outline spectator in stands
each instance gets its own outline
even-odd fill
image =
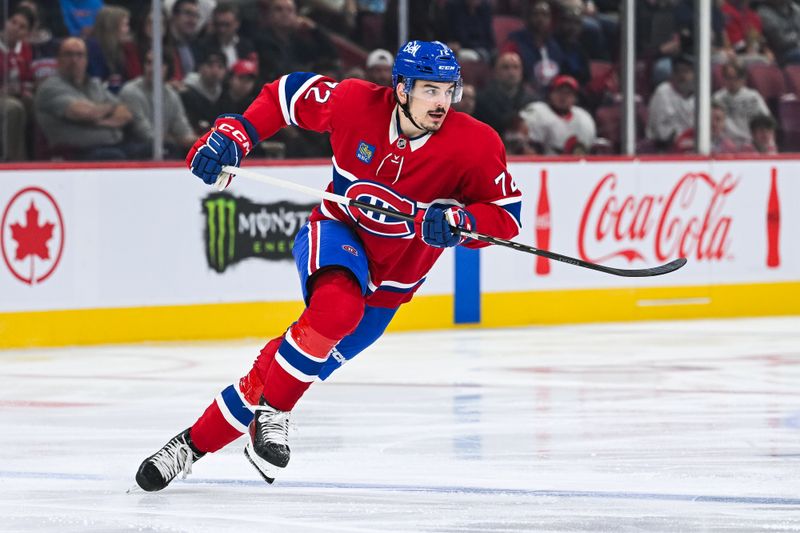
[[[166,11],[162,11],[162,21],[161,30],[162,36],[161,43],[164,56],[168,61],[170,77],[169,81],[175,90],[179,92],[184,89],[182,69],[179,55],[172,39],[172,33],[168,31],[169,23]],[[140,21],[136,34],[136,42],[138,49],[139,57],[145,57],[147,53],[151,50],[153,41],[152,24],[152,9]],[[179,78],[177,73],[181,73]]]
[[[153,78],[154,73],[152,52],[147,52],[145,57],[143,75],[126,83],[122,88],[119,94],[119,98],[133,114],[133,132],[136,139],[147,145],[152,145],[154,135]],[[165,156],[169,158],[182,158],[197,138],[188,121],[180,96],[168,83],[164,83],[162,95],[163,103],[163,135]],[[163,72],[162,80],[168,79],[168,57],[164,57],[162,65]]]
[[[690,56],[682,55],[675,58],[670,80],[663,82],[657,87],[650,100],[646,136],[655,143],[657,149],[662,150],[683,149],[675,146],[676,141],[687,139],[685,133],[695,127],[694,62]]]
[[[353,36],[356,42],[368,49],[373,49],[379,47],[384,43],[383,28],[383,22],[386,14],[387,4],[387,0],[357,0],[356,28]]]
[[[225,110],[226,113],[230,113],[243,114],[246,109],[257,95],[260,89],[257,85],[258,69],[258,65],[255,61],[246,59],[240,59],[234,63],[230,70],[220,102],[220,108]]]
[[[453,108],[458,111],[469,115],[474,116],[476,104],[476,90],[473,84],[464,83],[463,87],[462,98],[460,102],[453,104]]]
[[[185,79],[185,90],[180,94],[191,125],[194,130],[199,132],[209,130],[218,115],[222,113],[220,103],[227,66],[225,55],[219,49],[205,49],[198,58],[198,67],[197,72],[190,73]]]
[[[294,0],[263,0],[267,6],[262,30],[255,41],[259,56],[261,75],[267,80],[273,80],[287,73],[297,71],[310,71],[315,63],[322,61],[338,62],[338,54],[333,43],[316,23],[305,17],[298,16]]]
[[[376,49],[369,54],[366,61],[366,79],[376,84],[383,86],[392,86],[392,69],[394,61],[393,55],[385,49]]]
[[[217,5],[214,9],[211,16],[211,27],[212,33],[200,42],[200,47],[215,48],[220,49],[225,54],[228,65],[233,65],[240,59],[254,60],[258,59],[254,44],[250,39],[239,35],[239,31],[241,24],[238,6],[230,2],[224,2]]]
[[[553,17],[549,2],[542,0],[531,0],[526,6],[525,28],[510,34],[503,50],[505,52],[517,52],[522,59],[522,72],[525,79],[538,93],[543,94],[552,79],[556,77],[561,70],[561,63],[565,57],[561,48],[551,34],[551,29]]]
[[[97,14],[91,36],[87,39],[88,61],[88,70],[89,76],[95,77],[106,83],[107,88],[113,93],[118,93],[124,83],[141,75],[142,71],[137,48],[132,38],[130,30],[130,14],[127,9],[116,6],[105,6]]]
[[[735,52],[743,62],[757,61],[764,62],[770,61],[767,51],[763,34],[761,18],[755,10],[751,8],[749,0],[725,0],[720,8],[725,18],[725,31],[728,41]]]
[[[619,0],[600,0],[596,2],[592,0],[560,0],[562,4],[569,8],[577,4],[582,7],[582,27],[581,42],[584,50],[589,54],[589,58],[593,60],[610,61],[618,56],[619,24]]]
[[[60,4],[63,21],[70,35],[77,36],[86,37],[90,32],[97,14],[103,6],[103,0],[60,0]]]
[[[471,49],[477,52],[483,61],[490,62],[495,50],[495,40],[492,25],[492,10],[489,0],[448,0],[444,7],[449,27],[447,42],[456,53],[462,49]]]
[[[751,143],[750,128],[750,121],[759,114],[770,115],[769,108],[761,95],[755,90],[745,86],[746,72],[742,65],[735,60],[723,65],[722,72],[724,87],[713,94],[714,103],[720,105],[729,119],[731,132],[738,141],[744,143]]]
[[[494,75],[488,86],[477,95],[475,117],[491,126],[503,138],[518,116],[521,109],[536,99],[536,95],[523,81],[523,69],[521,57],[515,52],[505,52],[497,58],[494,69]]]
[[[725,154],[738,153],[746,150],[741,141],[735,138],[731,133],[727,116],[725,110],[720,104],[714,103],[711,109],[711,154]]]
[[[529,132],[529,140],[537,153],[548,155],[561,154],[585,154],[589,153],[596,139],[596,128],[594,120],[588,112],[575,105],[579,88],[576,80],[569,75],[559,75],[551,83],[547,102],[532,102],[519,113],[525,121]]]
[[[636,18],[636,48],[642,58],[646,60],[652,65],[651,80],[653,86],[658,86],[669,78],[672,67],[672,59],[683,53],[676,14],[679,0],[643,0],[637,3]]]
[[[562,73],[574,77],[579,83],[581,87],[585,87],[591,78],[588,53],[584,49],[581,40],[583,29],[583,7],[578,3],[571,5],[562,4],[556,20],[555,37],[564,54],[561,66]]]
[[[0,138],[2,138],[2,160],[17,161],[28,159],[27,141],[29,136],[33,97],[32,49],[27,39],[35,23],[35,13],[26,7],[20,6],[14,10],[6,21],[0,41],[0,106]]]
[[[750,129],[752,140],[752,145],[755,151],[762,154],[777,154],[778,152],[775,140],[775,133],[777,125],[775,119],[769,115],[758,115],[751,120],[750,125]]]
[[[130,123],[133,117],[129,109],[103,87],[99,80],[87,76],[87,51],[84,41],[70,36],[61,43],[58,56],[58,73],[42,82],[35,93],[35,106],[38,123],[52,153],[59,150],[64,157],[89,160],[104,160],[136,158],[142,155],[142,146],[125,141],[123,129]]]
[[[761,18],[765,39],[779,64],[784,65],[791,63],[800,63],[800,6],[789,0],[764,0],[758,9],[758,13]]]
[[[526,27],[510,34],[507,42],[504,46],[503,52],[512,51],[519,54],[523,62],[523,76],[541,98],[550,82],[559,74],[564,57],[562,49],[551,35],[552,15],[550,3],[543,0],[532,0],[527,4],[526,15]]]
[[[195,71],[196,67],[195,48],[197,40],[197,35],[200,29],[199,22],[201,15],[198,0],[176,0],[172,7],[169,28],[171,39],[178,57],[179,71],[174,73],[174,77],[179,80],[183,80],[188,74]]]
[[[199,15],[197,22],[198,31],[205,27],[210,19],[214,8],[217,4],[217,0],[198,0],[197,4],[199,11]],[[167,11],[172,12],[174,5],[178,0],[163,0],[163,6]],[[237,0],[237,3],[246,4],[247,0]]]

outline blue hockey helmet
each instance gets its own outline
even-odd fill
[[[407,42],[400,50],[396,56],[392,71],[392,82],[395,89],[400,81],[405,81],[405,93],[409,93],[415,80],[425,80],[439,82],[451,82],[455,84],[452,102],[456,103],[461,100],[462,88],[461,68],[452,50],[444,43],[437,41],[422,41],[417,40]]]

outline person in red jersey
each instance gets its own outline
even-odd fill
[[[410,41],[398,52],[393,68],[393,88],[351,78],[340,83],[313,73],[294,72],[266,85],[243,115],[222,115],[190,151],[186,160],[193,173],[210,185],[218,182],[223,165],[238,166],[255,144],[289,125],[329,134],[333,152],[332,179],[326,190],[415,216],[415,223],[323,200],[313,211],[306,226],[298,233],[293,250],[307,306],[296,322],[262,349],[249,372],[239,382],[224,389],[191,427],[180,433],[142,463],[135,478],[145,491],[161,490],[179,473],[188,473],[193,462],[249,432],[245,455],[268,483],[289,462],[288,423],[290,412],[313,381],[322,380],[381,336],[400,305],[409,301],[445,248],[460,245],[476,248],[486,244],[465,238],[459,230],[473,230],[508,239],[520,231],[521,194],[507,169],[503,142],[491,127],[449,107],[460,99],[462,88],[460,68],[452,51],[441,42]]]

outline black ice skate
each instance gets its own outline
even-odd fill
[[[205,453],[198,450],[190,439],[190,430],[187,429],[171,439],[157,452],[143,461],[136,474],[136,482],[144,491],[158,491],[164,488],[181,472],[183,480],[189,474],[193,463],[203,457]]]
[[[259,404],[255,409],[255,416],[249,427],[249,440],[245,448],[244,452],[249,461],[258,471],[267,483],[273,483],[276,474],[288,464],[290,457],[290,450],[288,444],[289,411],[281,411],[272,407],[261,397]]]

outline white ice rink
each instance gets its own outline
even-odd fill
[[[161,344],[0,352],[0,531],[167,531],[313,532],[708,531],[800,531],[800,318],[620,324],[387,335],[374,347],[345,366],[327,382],[313,386],[295,410],[291,464],[273,486],[266,485],[242,456],[243,439],[200,461],[187,481],[177,480],[161,493],[126,493],[139,462],[193,422],[218,391],[244,373],[263,343],[256,340],[213,343]]]

